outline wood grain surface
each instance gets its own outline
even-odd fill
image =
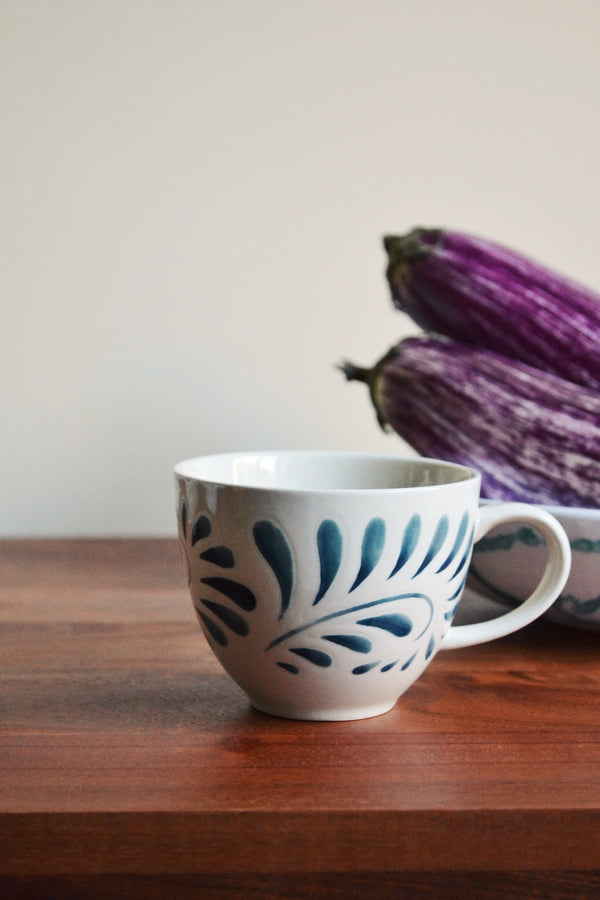
[[[442,653],[390,713],[375,719],[344,723],[310,723],[276,719],[254,711],[213,658],[196,622],[174,540],[28,540],[0,541],[0,897],[290,897],[472,897],[600,897],[600,636],[539,622],[516,635],[479,647]],[[465,615],[480,613],[475,600],[467,598]]]

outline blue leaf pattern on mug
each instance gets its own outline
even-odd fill
[[[399,572],[412,556],[418,544],[421,528],[421,518],[419,514],[414,514],[409,521],[405,529],[400,552],[397,561],[388,578],[388,580]]]
[[[466,581],[466,574],[465,577],[460,581],[458,585],[454,590],[452,594],[448,597],[446,602],[450,602],[454,600],[459,596],[463,589]]]
[[[179,519],[183,540],[186,541],[187,539],[187,504],[185,500],[182,500],[180,508],[180,515]]]
[[[210,617],[206,616],[204,612],[198,611],[199,616],[204,626],[206,631],[220,646],[225,647],[229,644],[227,638],[223,632]]]
[[[472,528],[463,555],[456,568],[448,580],[451,581],[465,568],[469,561],[473,542],[474,528]]]
[[[277,665],[286,671],[290,672],[292,674],[299,674],[299,668],[292,664],[280,661],[278,660]]]
[[[180,497],[180,501],[178,519],[178,531],[179,541],[182,552],[187,579],[188,587],[191,583],[191,570],[190,557],[187,544],[187,533],[188,511],[187,503],[182,490]]]
[[[212,528],[211,523],[207,516],[201,515],[196,520],[193,525],[191,542],[193,547],[198,541],[210,536]]]
[[[267,520],[261,520],[254,525],[253,534],[256,545],[264,558],[271,568],[278,582],[281,593],[281,606],[280,619],[284,615],[289,606],[293,587],[293,560],[290,546],[281,529],[273,523]]]
[[[328,654],[312,648],[295,647],[290,649],[291,652],[299,656],[304,658],[313,664],[320,667],[329,667],[333,662],[332,657]]]
[[[227,546],[212,546],[200,554],[200,558],[204,560],[212,563],[222,568],[232,568],[236,565],[232,551]]]
[[[426,535],[421,515],[413,514],[405,525],[396,562],[389,575],[379,571],[386,543],[386,524],[382,517],[372,517],[364,529],[355,578],[345,589],[339,579],[344,559],[344,542],[341,528],[332,518],[321,520],[314,537],[319,581],[312,605],[322,604],[324,612],[274,636],[264,651],[273,653],[273,662],[292,676],[299,676],[305,666],[326,670],[339,665],[347,666],[356,676],[405,670],[417,659],[426,660],[435,652],[437,639],[432,627],[434,607],[430,597],[417,589],[373,598],[327,612],[328,598],[334,581],[348,596],[368,579],[380,586],[398,576],[401,584],[407,584],[403,572],[409,563],[416,562],[416,571],[409,578],[414,579],[427,572],[443,577],[450,588],[443,617],[450,624],[464,587],[473,538],[473,527],[469,528],[469,514],[464,512],[453,535],[448,514],[439,518],[431,536]],[[200,583],[217,592],[222,600],[229,600],[236,608],[211,597],[203,597],[196,608],[207,637],[223,648],[234,639],[245,639],[251,630],[251,622],[242,613],[252,613],[260,604],[259,596],[241,581],[219,575],[207,575],[199,579]],[[254,524],[252,532],[256,548],[275,576],[281,595],[279,621],[293,602],[295,577],[292,544],[280,526],[264,518]],[[199,554],[204,563],[232,569],[235,564],[233,551],[216,543]],[[209,516],[201,515],[192,524],[191,541],[196,543],[213,533]],[[374,633],[385,631],[393,642],[388,645],[390,656],[386,659],[375,655]],[[187,509],[184,501],[181,510],[181,527],[184,538],[187,532]],[[324,624],[336,623],[336,630],[325,630]],[[418,563],[420,547],[424,550],[422,561]],[[357,665],[357,655],[367,657]]]
[[[223,594],[233,601],[237,606],[246,611],[253,611],[256,607],[256,598],[254,594],[248,587],[241,583],[225,577],[217,576],[210,576],[201,579],[201,583],[211,587]]]
[[[356,667],[352,669],[352,674],[359,675],[364,674],[370,671],[380,665],[380,661],[374,661],[376,662],[367,663]]]
[[[209,517],[204,514],[199,515],[193,523],[191,531],[191,538],[188,545],[188,506],[187,501],[184,496],[180,504],[179,519],[181,544],[184,555],[189,585],[191,581],[191,551],[198,543],[207,539],[212,534],[212,524]],[[202,550],[199,554],[200,558],[220,568],[230,569],[235,567],[235,559],[231,549],[222,545],[214,545]]]
[[[441,565],[437,570],[436,575],[448,568],[457,555],[460,549],[468,528],[468,513],[465,512],[461,520],[455,541],[449,554]]]
[[[443,515],[440,519],[428,550],[423,561],[413,577],[420,575],[430,564],[440,550],[449,530],[449,521],[447,515]]]
[[[433,618],[434,607],[432,601],[427,595],[417,592],[409,592],[404,594],[381,598],[376,600],[366,602],[353,607],[337,610],[291,629],[273,639],[265,649],[268,651],[301,633],[333,620],[348,617],[358,625],[355,615],[364,611],[389,604],[397,605],[399,601],[422,602],[426,611],[427,623],[413,639],[418,639],[425,633]],[[384,630],[389,630],[393,627],[397,627],[401,631],[405,631],[408,617],[399,617],[398,624]],[[383,627],[378,621],[378,625],[370,625],[370,627]],[[374,618],[382,621],[382,616]]]
[[[346,621],[348,628],[376,629],[385,631],[399,641],[409,639],[412,644],[423,636],[429,629],[433,616],[433,602],[424,594],[412,592],[407,594],[383,598],[333,612],[296,627],[274,639],[267,647],[267,651],[287,646],[288,650],[297,653],[299,648],[292,649],[290,642],[303,633],[308,633],[312,644],[322,640],[334,643],[354,654],[358,652],[369,653],[372,649],[372,643],[370,639],[352,632],[320,635],[321,627],[325,622],[336,620]],[[365,611],[388,605],[396,606],[399,601],[410,601],[411,605],[416,602],[421,605],[421,618],[425,612],[426,622],[417,633],[413,633],[413,623],[409,616],[395,611],[385,612],[378,615],[363,617]],[[302,654],[308,662],[318,665],[319,651],[315,648],[302,647]],[[358,667],[363,674],[379,666],[381,661],[377,660],[372,666],[370,662]],[[362,641],[357,641],[357,637],[362,637]]]
[[[394,613],[358,620],[358,624],[381,629],[386,631],[398,637],[406,637],[412,630],[413,624],[410,618],[406,615],[395,613]]]
[[[215,601],[206,599],[202,599],[203,605],[207,608],[225,625],[236,634],[243,637],[247,636],[249,632],[249,627],[246,621],[235,611]]]
[[[320,567],[320,584],[313,603],[314,606],[322,599],[330,587],[339,569],[342,557],[343,547],[343,540],[341,531],[336,522],[330,519],[322,520],[317,533],[317,545]]]
[[[398,664],[398,660],[395,660],[389,663],[388,663],[381,667],[381,672],[386,672],[390,671]]]
[[[366,527],[364,534],[362,543],[361,560],[359,571],[351,588],[350,593],[354,590],[369,576],[377,564],[383,551],[385,540],[385,523],[383,519],[376,517],[371,520]]]
[[[449,623],[451,623],[454,617],[456,610],[458,606],[458,602],[448,610],[444,613],[444,619]]]
[[[425,655],[425,658],[428,659],[430,658],[434,650],[435,646],[435,640],[433,634],[432,634],[429,641]]]
[[[460,599],[463,590],[466,582],[466,573],[464,575],[451,595],[444,601],[448,604],[453,604],[444,613],[444,618],[446,622],[451,623],[457,609]]]
[[[401,671],[404,671],[409,668],[409,667],[412,663],[416,657],[418,651],[415,651],[403,664],[401,667]]]
[[[357,635],[324,635],[323,639],[358,653],[369,653],[372,648],[372,643],[368,638]]]

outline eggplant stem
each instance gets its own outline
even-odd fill
[[[394,348],[391,348],[375,365],[370,368],[356,365],[348,361],[345,361],[337,366],[344,374],[347,381],[358,381],[364,383],[368,386],[370,395],[377,417],[378,424],[384,431],[388,431],[388,424],[380,412],[377,391],[377,385],[380,371],[385,362],[394,354]]]
[[[358,366],[348,361],[345,361],[337,367],[344,373],[347,381],[359,381],[371,386],[373,375],[373,369],[360,366]]]

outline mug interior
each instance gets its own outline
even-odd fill
[[[426,458],[406,458],[376,454],[354,453],[330,451],[280,451],[218,454],[191,459],[178,464],[175,468],[176,475],[211,483],[280,490],[350,490],[403,489],[452,484],[477,478],[477,472],[465,466]]]

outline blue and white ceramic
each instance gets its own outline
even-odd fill
[[[193,603],[204,634],[218,659],[258,710],[285,717],[328,720],[356,719],[385,713],[425,669],[440,648],[465,646],[499,637],[525,625],[548,608],[563,587],[569,568],[569,546],[561,527],[549,514],[517,503],[479,509],[479,474],[465,467],[431,460],[353,453],[290,451],[217,455],[189,460],[177,465],[179,531]],[[542,585],[526,603],[491,622],[452,627],[451,623],[464,587],[474,541],[497,523],[509,520],[536,524],[552,549]]]
[[[509,523],[495,529],[475,546],[469,582],[475,590],[480,590],[512,606],[521,602],[531,591],[540,578],[545,564],[546,552],[544,540],[531,526]],[[591,631],[600,631],[600,510],[551,506],[541,507],[551,513],[564,527],[570,542],[572,561],[569,577],[559,596],[543,617],[557,623]]]

